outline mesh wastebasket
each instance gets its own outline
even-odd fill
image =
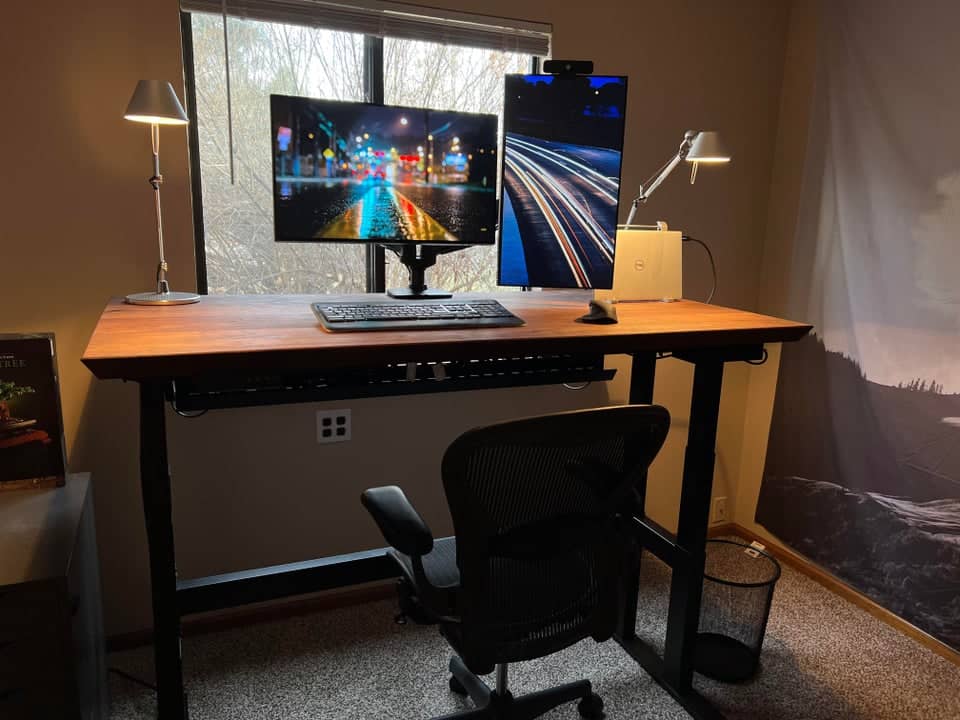
[[[706,558],[700,619],[694,658],[694,666],[697,672],[714,679],[726,682],[741,682],[750,678],[756,673],[775,586],[781,572],[779,564],[773,557],[746,544],[727,540],[711,540],[706,543]]]

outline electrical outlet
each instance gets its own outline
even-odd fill
[[[713,511],[711,521],[714,523],[719,523],[727,521],[727,499],[724,495],[720,497],[716,497],[713,502]]]
[[[337,409],[317,412],[317,443],[329,443],[344,442],[351,439],[351,409]]]

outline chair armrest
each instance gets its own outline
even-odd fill
[[[401,489],[395,485],[368,489],[362,493],[361,502],[371,515],[388,543],[402,553],[412,556],[421,556],[429,553],[433,547],[433,537],[429,528],[410,503]]]

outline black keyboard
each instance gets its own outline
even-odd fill
[[[465,301],[445,300],[400,300],[317,302],[312,307],[325,328],[332,331],[363,331],[399,329],[446,329],[480,327],[502,327],[523,325],[524,321],[511,313],[497,301],[486,299]]]

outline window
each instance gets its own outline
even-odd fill
[[[385,103],[440,109],[454,109],[459,111],[493,113],[501,117],[501,132],[503,104],[503,74],[531,72],[532,57],[520,53],[444,45],[431,42],[386,38],[383,43]],[[428,284],[454,292],[483,291],[497,288],[497,250],[495,245],[473,247],[438,257],[436,266],[428,273]],[[387,274],[387,287],[406,286],[406,270],[392,255],[388,255]]]
[[[502,114],[504,73],[531,72],[535,55],[512,48],[470,47],[410,38],[410,29],[398,26],[398,36],[379,40],[363,33],[262,19],[227,17],[227,46],[229,54],[229,93],[223,15],[196,11],[183,14],[188,76],[188,90],[194,89],[196,121],[192,144],[194,183],[199,183],[198,277],[209,293],[347,293],[374,290],[379,283],[391,287],[407,285],[406,270],[391,253],[375,253],[365,244],[333,243],[274,243],[273,235],[272,169],[270,151],[269,94],[276,93],[345,100],[379,100],[391,104]],[[496,247],[479,245],[441,256],[428,274],[429,284],[458,292],[496,288]],[[248,5],[272,9],[270,0],[247,1]],[[419,33],[423,38],[449,34],[445,31]],[[287,9],[297,3],[276,4]],[[427,30],[445,27],[432,23]]]

